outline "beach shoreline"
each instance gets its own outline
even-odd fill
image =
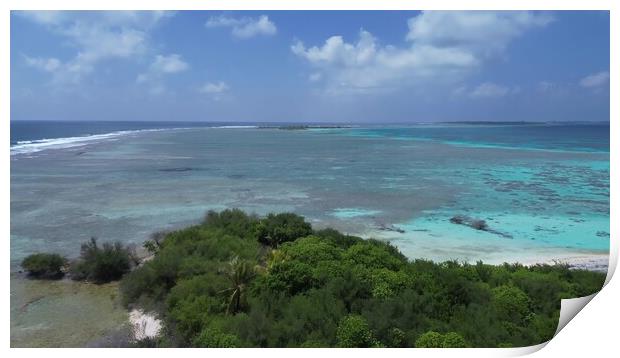
[[[119,307],[116,303],[107,308],[111,313],[115,311],[117,316],[120,308],[124,313],[123,323],[117,317],[118,327],[114,328],[114,325],[108,325],[106,329],[100,331],[102,335],[99,339],[90,333],[90,338],[82,340],[88,346],[112,346],[120,342],[124,344],[132,344],[138,341],[156,339],[162,331],[163,327],[162,321],[152,312],[148,312],[136,307],[132,307],[128,309]],[[67,298],[86,289],[96,289],[102,292],[97,285],[90,283],[77,282],[66,279],[55,281],[34,280],[29,278],[23,273],[16,272],[12,274],[12,280],[20,285],[27,284],[35,289],[38,294],[32,301],[28,301],[25,305],[21,303],[19,308],[12,313],[20,315],[27,314],[31,307],[54,297],[57,305],[64,301],[63,295]],[[578,269],[606,273],[609,265],[609,254],[587,253],[577,253],[568,255],[548,256],[542,256],[518,262],[507,260],[508,265],[518,263],[528,267],[543,264],[566,264],[571,269]],[[116,301],[120,295],[117,283],[103,285],[102,288],[109,287],[114,287],[114,292],[98,294],[96,299],[101,299],[107,296],[108,300]],[[44,287],[49,285],[56,286],[70,286],[75,288],[63,293],[50,290],[46,295]],[[51,327],[35,327],[30,329],[44,329],[39,333],[41,341],[48,341],[44,331],[55,331],[49,335],[58,338],[58,330],[50,330]],[[154,257],[143,252],[140,255],[144,263]],[[22,346],[16,339],[12,336],[11,345]],[[81,310],[89,310],[86,306],[81,305]],[[503,265],[500,263],[495,263],[491,265]],[[99,306],[96,311],[103,310]],[[409,257],[410,261],[417,258]],[[61,345],[71,344],[67,342]],[[97,315],[105,314],[101,312]],[[74,340],[70,342],[78,342]]]
[[[534,266],[538,264],[547,264],[552,265],[556,263],[561,264],[567,264],[572,269],[581,269],[591,271],[607,273],[608,272],[610,256],[609,254],[597,254],[594,253],[590,254],[584,254],[572,256],[563,256],[556,258],[546,258],[528,261],[521,263],[526,266]]]
[[[128,316],[128,320],[132,329],[133,340],[138,341],[145,339],[153,339],[159,336],[162,329],[162,324],[160,319],[154,314],[150,312],[146,312],[140,309],[134,309],[129,310]]]

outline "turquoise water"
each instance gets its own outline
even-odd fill
[[[128,132],[73,143],[61,140],[31,151],[27,145],[11,155],[11,256],[13,267],[26,255],[38,251],[56,251],[71,257],[78,255],[79,243],[91,237],[139,244],[152,232],[197,222],[207,210],[236,207],[260,214],[277,211],[293,211],[306,216],[316,227],[332,226],[345,232],[392,241],[409,257],[415,258],[526,262],[609,252],[609,125],[449,125],[353,128],[291,131],[250,128],[194,128]],[[455,214],[485,220],[493,231],[485,232],[449,222]]]
[[[450,144],[483,148],[509,148],[601,152],[609,152],[609,124],[563,123],[499,123],[481,123],[475,124],[449,123],[403,126],[376,126],[343,131],[349,136],[384,137],[396,139],[426,141],[438,141]]]
[[[332,216],[342,219],[346,219],[360,217],[371,217],[380,213],[380,211],[376,210],[372,210],[357,208],[337,208],[332,211]]]
[[[442,261],[450,259],[496,263],[517,261],[527,263],[605,254],[609,253],[609,126],[454,126],[381,127],[287,131],[274,129],[197,127],[159,130],[156,124],[148,124],[135,131],[123,127],[85,137],[74,135],[112,126],[112,124],[71,128],[66,138],[48,138],[64,126],[48,131],[19,133],[29,139],[28,143],[16,141],[11,151],[11,346],[73,346],[98,345],[123,333],[127,313],[118,304],[116,288],[84,286],[65,281],[49,282],[26,280],[17,272],[21,258],[38,251],[58,252],[71,258],[78,256],[80,244],[94,235],[104,241],[115,240],[140,245],[154,230],[171,229],[198,222],[206,211],[235,207],[257,213],[292,211],[303,215],[316,227],[333,227],[348,233],[390,241],[410,258],[424,258]],[[449,222],[456,214],[487,221],[489,232]]]

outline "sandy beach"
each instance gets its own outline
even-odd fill
[[[148,313],[143,311],[139,309],[132,309],[129,313],[129,321],[131,325],[133,334],[135,340],[140,340],[148,338],[154,338],[158,336],[162,328],[161,321],[152,313]]]

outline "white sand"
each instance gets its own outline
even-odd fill
[[[524,265],[531,266],[540,263],[553,264],[556,262],[568,264],[571,268],[582,269],[601,272],[607,272],[609,263],[609,254],[582,254],[584,255],[566,256],[562,256],[555,258],[546,258],[524,262]]]
[[[154,314],[148,313],[138,309],[132,309],[129,314],[129,321],[132,327],[134,339],[139,340],[147,338],[153,338],[158,336],[161,330],[162,326],[161,322]]]

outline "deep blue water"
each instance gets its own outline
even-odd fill
[[[460,145],[544,149],[601,152],[609,152],[609,123],[583,124],[472,124],[443,124],[386,126],[376,125],[362,126],[341,130],[352,136],[384,137],[402,139],[431,140]],[[269,123],[183,122],[174,121],[168,122],[153,122],[135,121],[131,122],[111,121],[11,121],[11,146],[36,141],[107,134],[122,131],[133,131],[159,129],[205,127],[261,125],[286,125]]]
[[[361,136],[375,136],[408,139],[432,140],[461,145],[543,149],[602,152],[609,152],[609,123],[598,123],[596,124],[515,124],[511,125],[489,124],[458,124],[426,125],[391,127],[364,128],[350,130],[350,135]]]
[[[133,121],[24,121],[11,121],[10,125],[11,129],[11,146],[26,141],[36,141],[48,139],[75,137],[104,134],[121,131],[130,131],[156,129],[198,127],[215,126],[226,125],[222,123],[186,122],[155,122]]]

